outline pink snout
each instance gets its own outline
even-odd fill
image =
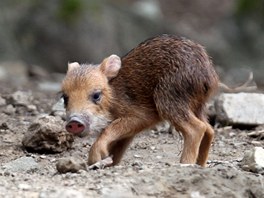
[[[85,125],[82,123],[78,121],[73,119],[74,120],[71,120],[67,123],[66,128],[67,131],[74,134],[78,134],[82,133],[85,129]]]

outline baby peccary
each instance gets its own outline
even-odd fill
[[[67,121],[66,128],[68,132],[80,135],[85,132],[96,132],[100,134],[90,150],[88,164],[93,164],[109,156],[113,156],[113,165],[119,163],[125,151],[135,136],[140,132],[155,125],[160,122],[166,120],[170,122],[184,136],[184,145],[180,162],[191,164],[197,163],[202,166],[206,165],[209,150],[215,132],[208,123],[205,111],[205,104],[210,96],[218,88],[218,77],[206,52],[202,46],[184,38],[168,35],[163,35],[147,40],[140,44],[121,59],[116,54],[104,59],[100,65],[80,65],[76,63],[69,63],[67,74],[62,84],[62,89],[67,115]]]

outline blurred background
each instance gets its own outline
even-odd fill
[[[150,37],[163,33],[174,34],[189,38],[205,46],[215,65],[222,81],[230,85],[237,85],[246,80],[250,71],[254,71],[254,79],[258,86],[263,89],[264,85],[264,0],[258,0],[138,0],[44,0],[0,0],[0,79],[10,78],[9,74],[13,77],[12,82],[19,83],[23,82],[23,74],[34,76],[49,76],[55,73],[66,73],[67,63],[73,61],[95,63],[100,63],[103,59],[111,54],[124,55],[139,43]]]

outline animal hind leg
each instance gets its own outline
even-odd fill
[[[205,132],[199,148],[199,152],[197,160],[197,164],[198,164],[204,167],[206,166],[207,158],[208,160],[208,155],[211,145],[212,142],[214,137],[214,131],[210,124],[208,123],[206,119],[201,119],[206,121],[203,122],[206,124],[206,130]]]
[[[195,164],[197,161],[200,145],[206,130],[206,124],[200,120],[192,113],[190,113],[188,120],[183,120],[179,122],[174,121],[172,122],[177,130],[181,131],[182,134],[184,138],[184,145],[181,157],[180,162],[186,164]]]

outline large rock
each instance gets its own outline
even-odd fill
[[[217,120],[225,124],[238,125],[259,125],[264,124],[264,94],[256,93],[241,93],[231,94],[231,93],[225,94],[221,94],[217,100],[215,105],[216,105]]]

